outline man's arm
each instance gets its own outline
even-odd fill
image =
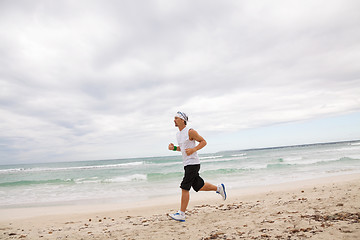
[[[175,147],[173,143],[170,143],[168,147],[169,150],[174,150],[174,146]],[[177,150],[175,151],[181,151],[180,146],[177,146]]]
[[[200,143],[196,146],[197,147],[187,149],[185,150],[188,156],[201,149],[206,146],[207,143],[205,139],[197,133],[198,132],[193,129],[190,129],[189,132],[189,139],[191,140],[195,140]]]

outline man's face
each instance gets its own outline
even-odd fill
[[[174,122],[176,127],[177,127],[182,124],[184,124],[184,120],[178,117],[175,117]]]

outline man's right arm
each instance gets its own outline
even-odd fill
[[[169,150],[173,151],[175,146],[174,145],[173,143],[170,143],[168,147]],[[177,146],[177,150],[175,151],[181,151],[180,148],[180,146]]]

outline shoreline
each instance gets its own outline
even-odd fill
[[[0,208],[0,224],[5,221],[10,220],[24,219],[49,215],[55,216],[57,215],[78,214],[91,214],[105,212],[120,212],[124,211],[128,212],[135,211],[140,208],[153,208],[151,209],[179,206],[181,193],[179,188],[179,192],[173,196],[166,196],[147,199],[149,200],[142,201],[119,203],[105,203],[83,204],[63,204],[51,206],[10,207]],[[200,192],[196,193],[192,189],[190,193],[191,197],[189,204],[189,208],[193,205],[210,202],[214,204],[218,203],[219,204],[250,198],[263,194],[290,191],[300,188],[306,188],[313,187],[317,185],[337,183],[337,184],[358,179],[360,182],[360,173],[354,173],[335,176],[314,178],[315,179],[297,180],[288,182],[259,186],[255,186],[237,189],[227,189],[228,194],[228,198],[224,203],[218,195],[207,192]]]
[[[287,239],[290,235],[298,239],[304,238],[323,239],[356,239],[360,234],[360,173],[339,176],[297,181],[246,189],[228,190],[229,198],[224,202],[218,194],[206,192],[192,193],[187,213],[187,218],[185,224],[168,219],[167,214],[178,210],[180,203],[180,190],[178,195],[131,204],[114,204],[78,206],[63,206],[32,208],[0,209],[0,235],[6,239],[22,238],[27,239],[54,239],[61,238],[80,239],[84,238],[107,239],[252,239]]]

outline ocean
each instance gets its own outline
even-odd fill
[[[16,165],[0,165],[0,208],[48,206],[100,203],[120,203],[142,201],[163,196],[180,195],[179,186],[183,176],[182,158],[179,152],[169,152],[174,156],[88,161],[28,164]],[[258,186],[333,176],[334,177],[346,174],[360,173],[360,141],[328,143],[246,150],[227,151],[210,154],[199,154],[201,162],[200,175],[207,181],[214,184],[224,183],[228,190]]]

